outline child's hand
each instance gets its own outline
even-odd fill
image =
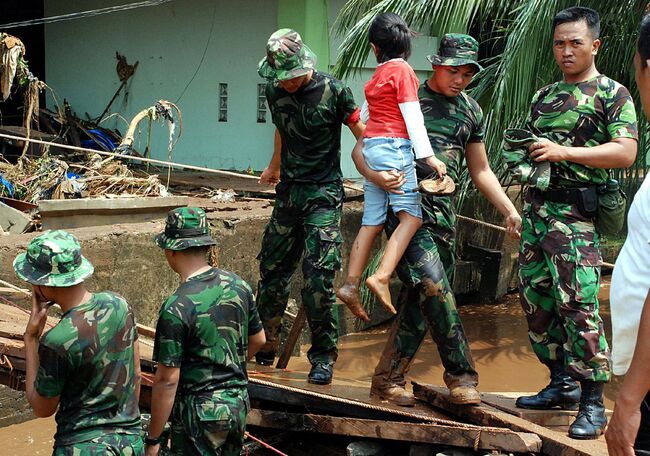
[[[439,179],[446,175],[447,171],[446,170],[446,165],[442,161],[438,159],[433,155],[424,159],[425,163],[429,166],[435,171],[437,172]]]

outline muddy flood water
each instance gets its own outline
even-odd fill
[[[525,321],[517,294],[510,294],[498,305],[466,305],[461,308],[463,323],[471,343],[472,351],[480,379],[479,389],[483,392],[533,392],[543,388],[548,382],[548,372],[538,361],[529,345]],[[385,340],[387,327],[341,337],[339,357],[335,369],[335,377],[345,378],[355,383],[369,385],[372,374]],[[32,420],[21,424],[0,428],[0,455],[51,455],[55,423],[53,418]],[[428,335],[411,368],[409,379],[442,386],[443,369],[436,348]],[[609,277],[604,277],[600,292],[601,310],[608,337],[611,342],[611,327],[609,311]],[[611,408],[622,379],[614,377],[605,390],[607,408]],[[290,359],[289,368],[295,372],[308,372],[310,366],[305,356]],[[308,347],[303,347],[305,354]]]

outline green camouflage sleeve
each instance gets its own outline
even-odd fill
[[[636,112],[633,100],[627,89],[623,86],[617,85],[608,100],[605,100],[606,119],[607,129],[611,139],[622,138],[629,138],[638,139],[638,132]]]
[[[360,111],[355,102],[354,97],[350,88],[341,84],[340,83],[337,99],[337,113],[341,123],[343,124],[356,123],[359,119]]]
[[[244,281],[246,293],[246,299],[248,302],[248,336],[256,334],[262,330],[263,328],[256,305],[254,296],[251,287]]]
[[[39,366],[34,385],[37,392],[42,396],[50,398],[60,395],[63,390],[66,378],[67,368],[67,359],[60,355],[58,351],[44,344],[39,344]]]
[[[473,143],[479,143],[484,142],[485,132],[485,118],[482,110],[478,103],[472,103],[472,107],[474,108],[475,116],[475,124],[468,140],[468,142]]]
[[[153,358],[154,361],[169,367],[180,367],[182,362],[185,342],[187,333],[187,328],[183,320],[174,312],[174,308],[177,301],[171,304],[168,300],[164,305],[159,317],[156,327],[156,333],[154,345]],[[169,299],[174,299],[177,297],[173,296]]]

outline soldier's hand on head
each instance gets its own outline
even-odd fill
[[[25,332],[25,337],[29,337],[39,339],[42,333],[47,319],[47,310],[51,303],[41,294],[39,286],[33,285],[32,288],[32,308],[29,320]]]
[[[552,162],[567,161],[567,149],[566,147],[555,143],[547,139],[543,138],[529,147],[530,154],[530,158],[537,162],[547,161]]]
[[[507,233],[511,238],[515,239],[519,239],[520,237],[522,222],[521,216],[515,211],[506,217],[505,222]]]
[[[271,185],[275,185],[279,182],[280,178],[280,171],[278,168],[277,170],[266,167],[260,177],[258,183],[261,184]]]

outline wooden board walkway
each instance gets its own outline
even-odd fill
[[[541,450],[544,455],[555,456],[608,456],[606,444],[603,437],[597,440],[583,441],[569,438],[565,432],[561,432],[536,424],[497,408],[484,401],[480,406],[459,406],[448,401],[447,389],[413,382],[413,392],[417,398],[448,412],[458,417],[466,419],[474,423],[489,426],[500,426],[507,427],[515,431],[535,433],[543,441]],[[497,395],[493,394],[486,399],[490,400]],[[485,399],[485,393],[481,396]]]

